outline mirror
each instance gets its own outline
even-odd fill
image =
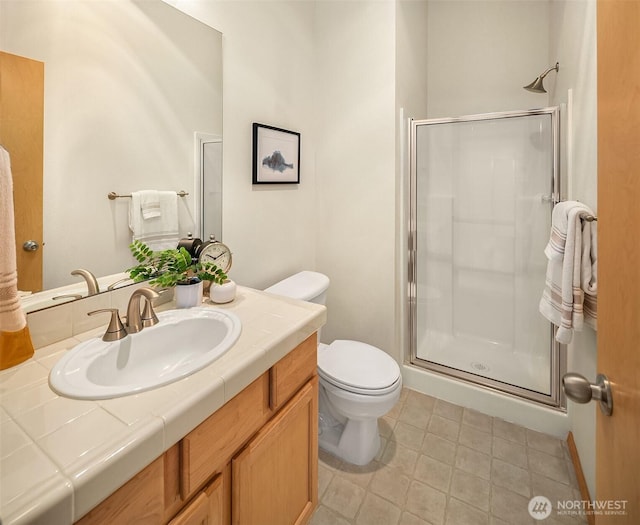
[[[85,296],[88,290],[82,278],[69,274],[80,267],[102,277],[119,273],[134,263],[128,248],[131,238],[128,216],[130,198],[107,199],[111,191],[123,196],[142,189],[185,191],[189,194],[178,198],[180,237],[192,232],[197,236],[221,235],[221,153],[222,129],[222,34],[160,0],[101,2],[78,0],[3,0],[0,4],[0,50],[44,62],[43,242],[43,289],[76,284]],[[202,231],[202,220],[207,220],[206,231]],[[203,188],[203,175],[208,178]]]

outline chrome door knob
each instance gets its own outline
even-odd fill
[[[591,383],[582,375],[575,373],[568,373],[563,376],[562,381],[563,389],[568,398],[578,403],[587,403],[593,400],[597,400],[603,413],[608,416],[612,414],[613,404],[611,388],[608,378],[603,374],[597,374],[596,383]]]
[[[38,250],[40,245],[37,241],[31,240],[29,240],[23,243],[23,250],[29,252]]]

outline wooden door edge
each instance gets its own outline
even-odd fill
[[[591,501],[589,491],[581,464],[576,444],[571,430],[568,434],[566,441],[576,476],[582,500],[585,501]],[[595,525],[595,515],[591,513],[586,516],[587,518],[588,525]]]

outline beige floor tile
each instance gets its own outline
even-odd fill
[[[389,467],[379,470],[374,474],[369,487],[370,491],[388,500],[402,508],[404,507],[410,482],[410,477],[403,473],[402,469],[397,467]]]
[[[448,491],[452,473],[452,467],[430,457],[422,454],[418,459],[414,473],[414,478],[444,492]]]
[[[425,430],[401,421],[396,425],[390,438],[400,444],[414,450],[420,450],[425,436]]]
[[[407,512],[403,512],[400,519],[399,525],[430,525],[428,522],[412,514]]]
[[[498,459],[494,458],[492,462],[491,477],[491,483],[510,490],[528,498],[532,497],[531,492],[530,474],[529,471]]]
[[[315,511],[310,521],[310,525],[352,525],[353,522],[347,520],[331,509],[330,509],[323,505],[319,505]]]
[[[464,410],[462,422],[467,425],[471,426],[485,432],[492,433],[492,426],[493,418],[489,416],[476,411],[466,408]]]
[[[489,509],[491,486],[489,481],[460,470],[456,469],[453,474],[450,491],[450,495],[483,511],[488,511]]]
[[[533,525],[534,521],[529,514],[528,510],[528,506],[530,498],[526,498],[520,495],[499,486],[492,485],[492,489],[490,511],[492,515],[504,520],[511,525]]]
[[[369,463],[369,464],[362,466],[351,464],[343,461],[339,467],[335,469],[334,476],[338,476],[364,488],[367,487],[374,473],[382,468],[382,464],[374,460]]]
[[[326,490],[322,500],[322,503],[329,508],[344,517],[350,519],[354,519],[366,494],[365,489],[343,478],[334,475],[334,476]]]
[[[446,519],[445,525],[487,525],[489,522],[489,515],[454,498],[451,498],[448,503]]]
[[[526,431],[527,445],[531,448],[538,450],[547,454],[562,458],[564,457],[563,443],[560,439],[528,429]]]
[[[400,468],[405,475],[412,476],[419,453],[416,451],[403,446],[391,440],[387,444],[387,445],[383,454],[381,463],[388,466]]]
[[[475,450],[462,446],[458,446],[456,454],[455,467],[489,481],[490,477],[491,457]]]
[[[456,444],[451,441],[431,433],[427,433],[423,441],[421,449],[422,453],[439,460],[446,464],[453,465],[455,460]]]
[[[564,459],[549,455],[534,449],[528,448],[528,455],[529,467],[532,472],[536,472],[556,481],[567,484],[571,483],[566,462]]]
[[[486,454],[491,454],[492,444],[492,435],[486,432],[481,431],[473,427],[463,424],[459,434],[458,442],[461,444],[473,449],[477,450]]]
[[[426,520],[434,525],[439,525],[443,524],[446,505],[446,497],[445,493],[427,485],[414,480],[410,485],[407,499],[406,510],[418,517]]]
[[[458,436],[460,429],[460,423],[434,414],[431,418],[428,427],[428,431],[451,441],[457,441]]]
[[[528,468],[528,460],[525,446],[515,442],[502,439],[494,436],[493,441],[492,456],[523,468]]]
[[[435,404],[433,411],[434,414],[459,422],[462,418],[463,412],[463,408],[457,405],[438,399]]]
[[[329,469],[320,463],[318,466],[318,497],[321,499],[333,476],[333,471]]]
[[[427,412],[431,413],[432,412],[437,401],[437,399],[431,396],[424,394],[418,392],[413,390],[408,390],[408,393],[405,402],[406,405],[416,406],[422,409]]]
[[[522,444],[526,444],[526,436],[524,428],[497,418],[494,418],[493,423],[493,432],[494,436]]]
[[[398,420],[422,429],[426,429],[432,415],[430,411],[418,405],[410,404],[405,404],[402,409],[398,418]]]
[[[370,493],[366,496],[356,520],[356,525],[397,525],[400,518],[401,512],[400,508],[386,500]]]

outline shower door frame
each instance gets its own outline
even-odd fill
[[[551,356],[550,363],[550,393],[546,394],[436,363],[417,357],[417,194],[416,135],[418,126],[516,118],[538,115],[550,115],[552,140],[551,194],[541,198],[550,204],[549,217],[553,208],[561,199],[560,166],[560,108],[555,106],[530,110],[497,112],[449,118],[440,118],[417,120],[409,119],[409,223],[408,246],[408,284],[407,289],[409,312],[408,319],[409,327],[409,350],[410,364],[440,374],[498,392],[536,403],[562,411],[566,411],[566,397],[561,386],[561,379],[566,371],[566,346],[557,342],[554,338],[557,328],[549,322],[549,340]],[[541,292],[545,283],[541,283]]]

